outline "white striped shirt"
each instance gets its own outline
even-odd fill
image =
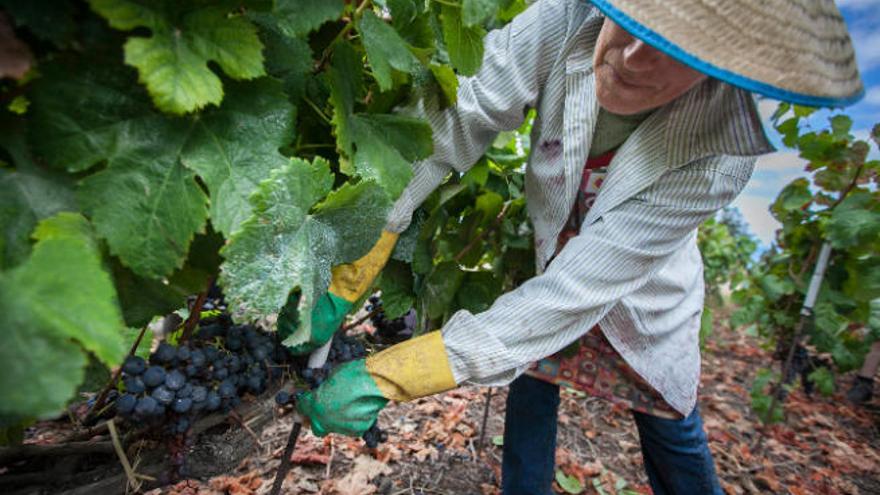
[[[771,151],[750,93],[711,78],[655,112],[638,127],[616,153],[603,186],[580,231],[547,266],[574,201],[598,114],[592,59],[594,45],[603,21],[601,13],[583,0],[539,0],[504,28],[487,34],[482,68],[474,77],[459,78],[458,103],[443,112],[423,106],[419,109],[433,127],[434,155],[414,165],[414,177],[391,211],[387,228],[398,233],[407,228],[413,212],[452,170],[466,171],[479,159],[499,132],[518,128],[530,107],[538,110],[531,137],[532,148],[526,171],[526,202],[535,233],[536,260],[539,275],[497,299],[489,310],[475,315],[463,310],[455,314],[441,330],[456,383],[508,384],[534,361],[563,349],[598,323],[615,349],[676,410],[686,416],[695,406],[700,364],[698,333],[704,293],[701,260],[696,244],[696,229],[704,220],[734,200],[750,177],[757,155]]]

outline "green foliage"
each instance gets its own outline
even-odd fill
[[[34,233],[35,245],[29,258],[16,268],[0,273],[0,318],[5,329],[0,355],[6,367],[0,379],[0,417],[39,417],[56,412],[71,398],[84,377],[88,351],[108,366],[118,364],[124,353],[122,317],[117,306],[112,281],[101,265],[101,256],[90,225],[80,214],[60,213],[39,223]]]
[[[774,115],[775,125],[786,145],[796,148],[806,161],[808,176],[794,180],[782,190],[769,210],[783,226],[777,231],[775,243],[752,268],[748,277],[734,293],[733,298],[740,308],[730,318],[733,325],[755,327],[760,335],[777,348],[777,357],[787,356],[821,244],[827,240],[834,249],[814,309],[814,318],[806,333],[807,342],[833,359],[836,371],[847,371],[859,366],[870,345],[878,336],[871,326],[871,315],[880,294],[880,265],[877,255],[880,250],[880,176],[880,161],[867,159],[872,143],[857,139],[849,133],[853,121],[845,115],[839,114],[831,117],[827,128],[814,130],[803,120],[812,113],[812,109],[782,104]],[[810,376],[823,392],[833,388],[833,371],[824,367]],[[753,402],[766,413],[770,398],[754,395]],[[753,392],[759,395],[762,389],[757,382]]]
[[[0,349],[10,371],[2,376],[1,426],[61,411],[83,382],[90,355],[104,367],[115,365],[134,333],[156,317],[184,306],[187,296],[205,289],[209,280],[219,279],[237,318],[270,322],[290,293],[299,292],[301,320],[307,322],[316,295],[327,289],[331,266],[361,257],[378,237],[390,207],[410,179],[413,163],[432,154],[431,127],[408,109],[429,104],[449,105],[456,100],[457,74],[474,74],[480,66],[484,30],[501,25],[525,5],[521,0],[470,0],[457,7],[411,0],[220,0],[193,2],[126,0],[75,0],[19,2],[0,0],[22,40],[30,40],[36,69],[17,87],[0,87],[0,221],[0,288],[6,327]],[[394,262],[382,279],[389,311],[404,312],[414,304],[424,306],[428,284],[449,306],[431,308],[439,320],[458,307],[483,308],[530,267],[529,234],[522,202],[522,174],[513,169],[524,159],[504,142],[467,177],[449,179],[458,192],[425,208],[426,220],[402,240]],[[451,249],[461,250],[471,235],[480,239],[457,261]],[[445,270],[459,283],[446,286],[437,274]],[[424,226],[441,236],[435,244],[418,229]],[[456,226],[455,214],[467,219],[466,226]]]
[[[585,488],[578,478],[574,476],[565,474],[562,469],[557,469],[555,473],[555,481],[565,493],[576,495],[584,492]]]
[[[182,114],[197,110],[209,104],[218,105],[223,99],[223,85],[218,75],[207,66],[208,62],[215,62],[226,75],[235,79],[251,79],[264,75],[262,45],[255,26],[231,6],[213,5],[165,0],[153,2],[139,2],[128,0],[90,0],[91,7],[107,20],[111,27],[125,31],[146,27],[153,33],[151,37],[132,36],[124,44],[125,62],[137,68],[141,82],[145,84],[158,108],[169,113]]]
[[[298,288],[303,296],[299,298],[299,310],[306,313],[329,284],[331,266],[352,261],[364,255],[378,240],[390,202],[384,190],[374,182],[347,183],[332,193],[333,175],[327,160],[317,159],[312,163],[293,158],[288,165],[274,171],[251,198],[254,215],[243,224],[241,230],[232,236],[222,253],[226,259],[220,281],[227,288],[226,296],[241,318],[252,319],[277,313],[286,302],[292,289]],[[292,336],[285,343],[292,346],[301,343]],[[309,321],[304,321],[304,332],[307,337]]]

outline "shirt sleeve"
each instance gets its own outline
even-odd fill
[[[683,249],[697,227],[718,210],[732,202],[746,184],[756,158],[722,156],[702,159],[684,167],[667,171],[654,184],[612,209],[589,226],[583,226],[579,235],[571,239],[551,263],[545,272],[499,298],[487,311],[475,315],[465,311],[458,311],[442,329],[445,346],[456,383],[468,382],[489,385],[503,385],[513,380],[532,362],[559,351],[591,329],[620,300],[645,285],[679,249]]]
[[[432,129],[434,151],[430,158],[415,163],[413,177],[390,213],[385,230],[401,233],[409,224],[414,211],[451,171],[465,172],[482,156],[499,132],[516,129],[522,124],[529,109],[535,106],[542,87],[556,59],[565,36],[567,3],[563,0],[541,0],[529,7],[504,28],[490,32],[484,39],[484,54],[481,67],[475,76],[458,78],[457,102],[454,106],[441,110],[423,101],[418,104],[415,113],[427,119]]]

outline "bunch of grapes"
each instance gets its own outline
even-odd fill
[[[412,337],[417,321],[415,310],[411,309],[403,316],[390,320],[386,318],[380,297],[374,295],[369,298],[366,310],[372,313],[371,322],[376,330],[375,337],[382,343],[391,344],[401,342]]]
[[[328,360],[319,368],[311,368],[307,367],[299,370],[298,374],[308,385],[311,390],[321,385],[336,367],[346,362],[365,357],[367,353],[362,342],[355,338],[339,333],[333,339],[328,354]],[[373,449],[377,447],[379,443],[387,440],[387,434],[379,428],[378,423],[374,423],[365,433],[362,437],[367,447]],[[283,407],[294,405],[298,394],[295,390],[280,390],[275,397],[276,404]]]
[[[270,380],[281,378],[286,353],[271,336],[249,325],[237,326],[224,314],[219,317],[203,320],[200,329],[189,342],[178,345],[162,342],[148,360],[135,356],[128,356],[122,367],[123,392],[115,399],[116,414],[127,420],[165,425],[170,434],[182,434],[188,431],[194,420],[203,415],[220,410],[228,410],[238,405],[244,393],[261,394]]]

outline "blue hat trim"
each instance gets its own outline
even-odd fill
[[[698,71],[736,86],[776,99],[796,104],[817,107],[843,107],[857,102],[864,96],[865,92],[864,88],[854,95],[842,98],[814,96],[782,89],[763,82],[748,78],[704,61],[694,56],[671,42],[661,35],[639,23],[619,10],[606,0],[589,0],[606,15],[631,34],[653,47]]]

